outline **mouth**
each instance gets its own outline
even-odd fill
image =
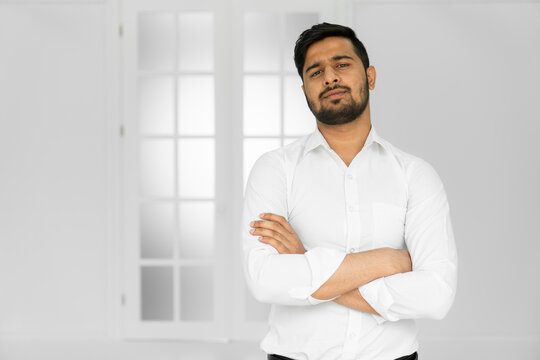
[[[339,87],[341,88],[336,88],[332,90],[327,91],[320,95],[322,99],[327,99],[331,100],[338,99],[344,96],[348,91],[347,89],[343,88]]]
[[[340,98],[347,92],[343,90],[341,90],[339,91],[331,92],[325,95],[323,98],[331,100],[335,99]]]

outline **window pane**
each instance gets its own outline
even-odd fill
[[[214,246],[214,203],[209,201],[190,201],[181,203],[179,209],[180,247],[180,258],[209,258],[213,256]]]
[[[283,67],[285,71],[297,72],[294,62],[294,50],[295,42],[303,31],[318,23],[319,22],[317,13],[287,13],[285,16],[285,42],[283,46]]]
[[[173,134],[174,130],[173,115],[174,111],[173,94],[174,89],[173,84],[173,79],[166,77],[143,77],[139,79],[139,95],[138,99],[139,109],[139,119],[140,133],[152,135],[157,134]]]
[[[280,138],[273,139],[259,138],[254,139],[244,139],[243,155],[244,171],[244,189],[250,172],[256,160],[263,154],[271,150],[276,149],[280,147]]]
[[[138,19],[138,58],[139,70],[174,70],[175,35],[174,24],[174,14],[170,13],[140,13]]]
[[[284,131],[285,135],[303,135],[312,132],[315,128],[315,119],[308,106],[303,92],[301,88],[302,82],[298,75],[284,76]]]
[[[246,13],[244,19],[244,67],[245,71],[279,71],[280,49],[279,38],[279,28],[280,30],[279,14],[275,13]]]
[[[179,107],[179,133],[182,135],[214,135],[214,77],[205,75],[201,76],[189,76],[181,76],[179,79],[178,101]]]
[[[213,50],[214,44],[214,33],[213,18],[212,14],[206,13],[181,13],[179,17],[179,69],[182,71],[212,71],[214,67],[214,54]]]
[[[213,280],[213,268],[209,266],[185,266],[180,268],[180,319],[186,321],[212,321],[214,317],[214,303]]]
[[[244,81],[244,135],[280,135],[280,84],[278,76],[245,76]]]
[[[155,320],[169,321],[173,320],[173,270],[171,266],[165,267],[141,267],[141,320]]]
[[[140,207],[140,226],[141,248],[141,258],[172,258],[174,232],[175,228],[174,223],[174,204],[170,203],[143,203]]]
[[[210,198],[214,196],[215,172],[214,139],[181,139],[179,142],[179,194],[183,197],[197,197]]]
[[[166,140],[146,139],[141,142],[140,164],[141,196],[151,196],[172,197],[174,193],[174,148],[172,140]]]

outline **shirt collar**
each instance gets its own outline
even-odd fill
[[[319,146],[322,146],[330,150],[330,148],[326,140],[321,133],[316,125],[314,132],[310,134],[305,144],[303,155],[304,156],[309,152]],[[366,148],[372,145],[372,143],[377,143],[382,146],[385,146],[383,141],[377,133],[372,123],[371,128],[363,148]]]

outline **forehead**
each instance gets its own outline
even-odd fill
[[[318,62],[329,61],[335,56],[342,55],[347,55],[355,59],[360,60],[356,54],[352,43],[349,39],[342,37],[329,37],[311,44],[306,53],[304,65],[309,66],[314,63]]]

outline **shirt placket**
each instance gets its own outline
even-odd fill
[[[346,214],[346,232],[347,244],[346,249],[347,253],[352,253],[360,251],[361,229],[360,215],[361,207],[359,202],[358,175],[356,166],[349,166],[346,170],[344,176],[344,183]],[[354,359],[359,341],[360,341],[363,317],[354,310],[349,310],[346,337],[344,341],[343,354],[343,359]]]

